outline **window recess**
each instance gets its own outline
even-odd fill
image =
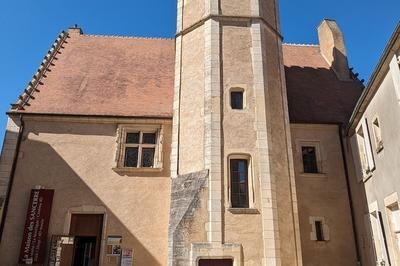
[[[369,133],[367,121],[366,119],[363,119],[360,125],[357,129],[356,132],[358,147],[358,151],[362,168],[364,180],[368,179],[372,174],[372,173],[375,169],[375,163],[372,151],[372,148]]]
[[[330,234],[329,229],[325,221],[325,218],[323,217],[310,217],[310,222],[312,229],[311,236],[311,240],[314,241],[320,242],[329,241],[330,239]]]
[[[372,124],[373,128],[374,137],[376,149],[376,152],[379,153],[383,150],[384,146],[383,145],[382,135],[381,131],[381,127],[380,122],[378,117],[375,117]]]
[[[120,126],[119,129],[118,136],[117,165],[116,169],[133,170],[141,170],[162,169],[162,132],[161,127],[155,126]]]
[[[245,101],[245,90],[242,88],[231,88],[229,93],[229,97],[230,105],[231,109],[236,110],[244,110],[246,102]]]

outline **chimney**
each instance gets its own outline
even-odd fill
[[[76,24],[75,25],[69,28],[68,32],[69,36],[73,37],[78,36],[83,34],[83,32],[81,28],[77,26],[79,25]]]
[[[339,80],[346,81],[352,80],[351,78],[346,51],[343,34],[335,20],[324,19],[318,28],[318,33],[321,52],[323,56],[336,74]]]

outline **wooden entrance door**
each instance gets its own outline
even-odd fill
[[[201,259],[199,262],[199,266],[233,266],[233,261],[230,259]]]
[[[99,264],[100,249],[103,224],[103,215],[91,214],[73,214],[71,218],[70,235],[74,237],[74,248],[72,261],[71,265],[76,266],[98,266]]]

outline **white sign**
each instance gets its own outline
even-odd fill
[[[133,266],[133,250],[131,249],[122,249],[121,256],[121,266]]]

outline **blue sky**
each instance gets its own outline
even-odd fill
[[[6,117],[5,113],[20,93],[25,87],[52,43],[61,31],[76,23],[82,27],[86,33],[95,34],[106,34],[148,36],[173,37],[175,32],[176,0],[148,0],[144,1],[134,0],[70,0],[66,1],[46,0],[1,0],[0,5],[0,76],[2,81],[0,85],[0,139],[3,139]],[[286,42],[297,43],[317,43],[316,27],[323,18],[329,18],[336,19],[344,32],[351,66],[359,73],[361,78],[368,79],[399,19],[400,1],[396,0],[377,1],[373,0],[296,0],[280,0],[280,8],[282,31]]]

